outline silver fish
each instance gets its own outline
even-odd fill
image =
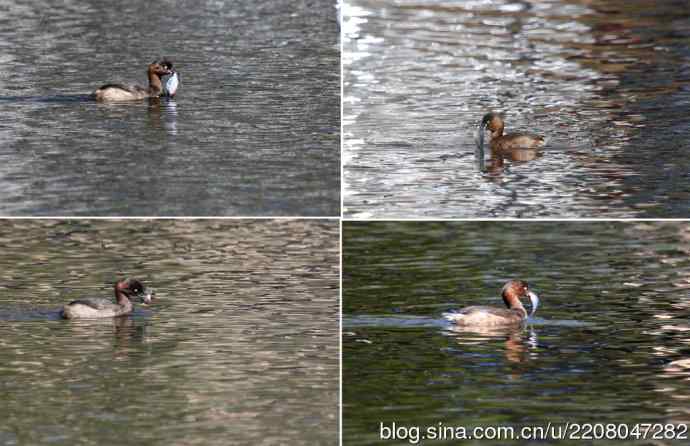
[[[163,86],[163,92],[165,96],[174,97],[178,88],[180,83],[179,78],[178,72],[173,71],[171,75],[165,76]]]

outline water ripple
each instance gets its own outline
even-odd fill
[[[684,49],[678,30],[683,19],[672,5],[654,5],[652,15],[636,15],[644,6],[577,4],[555,1],[536,4],[506,1],[448,2],[355,0],[344,9],[344,118],[345,214],[350,217],[593,217],[686,216],[690,187],[678,179],[686,177],[687,127],[681,124],[688,101],[688,89],[684,89],[689,54]],[[511,165],[499,174],[478,174],[473,161],[474,135],[482,115],[489,110],[506,112],[507,131],[524,129],[544,133],[549,140],[543,156],[532,162]]]
[[[229,438],[244,444],[329,444],[338,434],[338,360],[339,225],[337,221],[188,221],[25,221],[3,221],[0,238],[3,255],[0,266],[0,371],[3,375],[0,442],[13,432],[28,444],[72,444],[88,440],[89,444],[118,442],[136,444],[227,444]],[[110,296],[115,277],[134,276],[155,289],[158,300],[147,308],[138,307],[133,317],[67,322],[56,317],[60,306],[77,297]]]

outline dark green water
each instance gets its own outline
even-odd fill
[[[690,225],[683,223],[575,223],[420,222],[364,223],[345,222],[343,229],[343,378],[343,444],[409,444],[409,440],[383,441],[379,438],[380,423],[414,426],[521,426],[566,423],[689,423],[690,333]],[[526,279],[543,300],[534,320],[525,329],[509,331],[450,331],[440,318],[443,311],[473,304],[500,305],[499,291],[503,283],[512,277]],[[688,444],[688,440],[628,441],[610,444]],[[593,444],[586,441],[562,441],[557,444]],[[532,444],[527,440],[493,444]],[[423,444],[444,444],[438,441]]]
[[[337,438],[339,349],[338,340],[339,228],[338,221],[162,221],[14,221],[1,221],[0,234],[0,445],[223,445],[233,444],[290,445],[334,444]],[[65,322],[57,317],[58,308],[77,297],[112,296],[112,284],[117,277],[136,277],[155,290],[159,301],[147,308],[137,308],[133,317]]]

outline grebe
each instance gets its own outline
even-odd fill
[[[502,117],[496,113],[487,113],[483,118],[478,130],[477,141],[477,149],[475,155],[479,170],[494,173],[502,172],[505,160],[516,161],[530,161],[535,159],[540,156],[539,149],[543,146],[545,142],[543,137],[529,133],[514,133],[503,136],[504,124]],[[485,130],[491,131],[490,148],[490,163],[487,169],[485,165],[484,142],[484,134]]]
[[[491,132],[490,147],[492,151],[503,152],[507,152],[518,149],[535,149],[544,146],[544,138],[538,135],[530,133],[514,133],[503,135],[504,127],[504,122],[501,116],[496,113],[487,113],[483,118],[479,128],[479,143],[483,145],[484,134],[484,130],[487,129]]]
[[[163,89],[162,96],[174,97],[179,86],[180,78],[178,72],[173,69],[173,64],[169,60],[165,59],[160,63],[171,72],[162,79],[163,85]]]
[[[161,77],[166,75],[171,74],[171,70],[164,66],[163,63],[155,61],[148,66],[147,72],[150,86],[146,89],[139,86],[127,86],[120,84],[106,84],[94,92],[95,100],[106,102],[125,101],[138,100],[151,97],[159,97],[163,90],[161,81]]]
[[[496,326],[519,325],[527,318],[527,312],[519,299],[522,297],[529,297],[531,301],[531,311],[530,316],[534,315],[539,304],[539,299],[537,295],[529,290],[527,282],[519,280],[511,280],[505,284],[502,290],[502,297],[507,308],[502,308],[487,306],[470,306],[456,311],[442,314],[444,318],[458,325],[475,326]]]
[[[61,316],[66,319],[91,318],[105,318],[126,315],[132,313],[133,309],[132,303],[129,298],[134,297],[139,297],[142,302],[147,304],[151,302],[153,298],[153,292],[149,291],[136,279],[126,279],[115,283],[114,290],[116,298],[116,303],[112,303],[110,300],[102,298],[89,298],[76,300],[64,306],[61,312]]]

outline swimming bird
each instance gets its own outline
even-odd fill
[[[545,143],[545,139],[541,136],[532,133],[518,132],[503,135],[505,126],[503,119],[498,113],[491,112],[484,115],[478,130],[477,143],[477,151],[476,155],[479,162],[480,169],[484,171],[484,147],[485,131],[488,130],[491,134],[489,144],[491,155],[492,168],[501,168],[505,159],[512,161],[529,161],[535,159],[538,155],[539,149],[543,147]]]
[[[459,325],[470,326],[497,327],[495,326],[519,326],[528,316],[527,312],[519,298],[529,298],[531,302],[531,311],[530,316],[534,315],[539,304],[539,299],[537,295],[529,290],[529,286],[527,282],[520,280],[511,280],[504,285],[501,292],[501,296],[507,308],[502,308],[490,306],[469,306],[453,312],[444,313],[443,317],[451,322]]]

